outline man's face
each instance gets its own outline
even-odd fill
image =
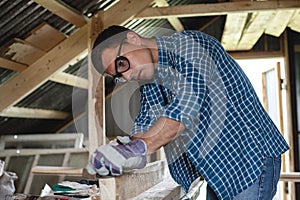
[[[143,46],[135,40],[129,39],[124,39],[122,43],[115,48],[109,48],[104,50],[102,54],[102,60],[103,64],[106,68],[104,73],[114,76],[118,73],[118,76],[121,76],[128,81],[134,80],[141,81],[145,81],[153,79],[155,71],[155,65],[150,49]],[[117,72],[115,71],[117,66]],[[123,69],[124,65],[126,67]]]

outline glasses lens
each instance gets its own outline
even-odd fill
[[[129,61],[126,57],[120,56],[116,59],[116,64],[117,72],[120,73],[127,72],[125,71],[129,70],[130,65]]]

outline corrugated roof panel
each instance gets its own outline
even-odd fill
[[[2,68],[0,68],[0,85],[7,81],[8,80],[16,74],[17,72],[11,70],[7,70]]]
[[[72,95],[73,87],[66,85],[61,84],[50,81],[48,81],[45,83],[33,92],[18,103],[15,105],[19,107],[33,108],[50,109],[68,112],[71,112],[70,107],[71,109],[70,104],[72,101]]]

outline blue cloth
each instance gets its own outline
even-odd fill
[[[166,117],[181,122],[186,126],[186,130],[177,138],[165,146],[165,150],[172,178],[179,183],[187,192],[193,180],[202,175],[220,199],[231,199],[246,189],[254,183],[262,172],[264,157],[277,157],[289,149],[288,145],[262,106],[250,82],[238,64],[225,51],[219,42],[214,38],[203,33],[194,31],[184,31],[170,36],[156,37],[158,48],[158,72],[153,82],[141,87],[141,110],[137,117],[131,135],[140,132],[145,132],[161,117]],[[168,103],[165,105],[163,96],[167,97]],[[159,84],[163,86],[161,91]]]

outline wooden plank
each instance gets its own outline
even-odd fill
[[[61,1],[57,0],[32,0],[47,9],[58,16],[75,25],[78,27],[81,27],[88,23],[85,16],[80,14],[79,12],[65,4]]]
[[[172,17],[186,17],[207,16],[226,15],[230,13],[237,12],[252,12],[261,11],[276,10],[280,10],[300,8],[300,1],[296,0],[292,1],[279,0],[275,2],[269,1],[258,1],[236,2],[209,3],[205,4],[195,4],[183,5],[164,7],[153,8],[151,7],[145,9],[134,17],[137,19],[154,19]]]
[[[185,193],[181,187],[170,177],[167,178],[161,182],[155,185],[149,189],[135,197],[130,199],[131,200],[138,200],[151,199],[156,200],[154,199],[166,200],[181,199],[184,197],[184,193]],[[192,200],[192,198],[190,198],[188,199]]]
[[[25,194],[29,194],[33,179],[33,174],[31,173],[29,173],[28,178],[27,178],[25,186],[24,191]],[[31,167],[33,167],[37,166],[40,156],[41,155],[36,154],[38,155],[35,155],[34,160]]]
[[[0,67],[2,68],[11,70],[20,72],[25,70],[26,68],[27,70],[28,65],[27,65],[13,61],[2,57],[0,57]]]
[[[78,87],[83,89],[87,89],[88,87],[88,80],[74,75],[63,72],[58,72],[51,76],[50,79],[52,81],[63,84],[68,85],[75,87]],[[21,63],[19,63],[3,58],[0,57],[0,67],[11,70],[21,72],[27,69],[28,67],[29,66]]]
[[[68,85],[84,89],[88,89],[88,84],[89,84],[87,79],[83,78],[67,73],[63,72],[59,72],[51,76],[50,80],[52,81],[66,85]]]
[[[284,40],[283,43],[284,58],[285,80],[291,80],[291,79],[294,75],[290,73],[290,68],[286,66],[289,66],[289,57],[290,57],[289,53],[288,36],[287,31],[285,31],[283,37]],[[288,134],[287,138],[286,139],[290,147],[289,152],[285,155],[289,158],[287,160],[289,164],[287,171],[295,171],[295,162],[294,153],[292,152],[296,151],[294,150],[299,148],[294,148],[294,143],[295,145],[293,134]],[[293,118],[292,114],[294,109],[290,103],[287,103],[283,105],[285,105],[286,113],[286,124],[285,122],[287,133],[291,133],[294,131],[293,122]],[[290,81],[285,81],[286,98],[286,102],[292,102],[292,95],[293,88],[291,85]],[[288,186],[288,190],[293,200],[296,199],[295,196],[296,192],[294,183],[289,183]]]
[[[241,39],[238,44],[237,49],[238,50],[250,50],[255,44],[262,35],[264,32],[266,26],[269,22],[275,15],[275,11],[264,11],[260,12],[253,12],[243,32]]]
[[[51,110],[39,109],[20,107],[10,107],[1,111],[0,114],[1,117],[6,117],[21,118],[25,118],[30,119],[28,118],[35,119],[66,119],[69,115],[70,114],[66,112]]]
[[[15,156],[27,156],[39,154],[39,155],[52,154],[65,154],[66,152],[79,153],[87,153],[88,151],[87,149],[83,148],[75,148],[77,149],[71,148],[63,148],[59,149],[14,149],[4,150],[0,150],[0,157]],[[7,163],[9,162],[4,161]]]
[[[259,52],[261,51],[253,52],[247,52],[249,51],[242,52],[244,51],[237,52],[231,51],[233,52],[229,52],[229,53],[233,58],[238,59],[251,59],[266,58],[283,57],[284,57],[284,55],[283,51],[269,51]]]
[[[263,103],[262,101],[265,110],[268,112],[269,110],[268,103],[267,88],[267,83],[266,79],[267,75],[267,72],[263,72],[262,75],[262,97]]]
[[[31,170],[32,173],[35,174],[52,175],[69,175],[69,176],[73,175],[78,176],[82,176],[83,168],[67,167],[48,166],[47,166],[34,166]]]
[[[46,23],[42,23],[42,24],[33,30],[31,31],[30,35],[25,38],[25,41],[27,41],[34,45],[40,49],[46,52],[47,52],[65,39],[66,39],[66,36],[53,27]]]
[[[165,163],[162,161],[155,161],[157,162],[150,163],[143,169],[137,170],[131,173],[127,173],[122,175],[118,177],[104,178],[99,178],[99,184],[101,199],[110,200],[126,200],[135,197],[163,180],[165,173]]]
[[[221,42],[225,49],[230,51],[231,50],[236,50],[238,43],[240,39],[245,26],[248,14],[249,13],[231,13],[227,15],[225,25],[223,32],[222,38]]]
[[[289,27],[293,30],[299,32],[300,32],[300,9],[297,9],[294,13],[290,20],[289,25],[288,23],[288,27]]]
[[[280,181],[295,182],[300,182],[300,172],[282,172],[280,175]]]
[[[103,12],[99,12],[90,19],[89,26],[89,30],[88,53],[89,51],[88,58],[88,77],[89,82],[88,95],[88,122],[89,144],[89,154],[91,155],[99,145],[105,144],[105,139],[106,135],[105,128],[105,109],[104,104],[105,106],[104,84],[104,80],[100,78],[102,77],[95,69],[91,61],[91,52],[93,44],[98,35],[103,29],[103,24],[102,20],[103,16]],[[98,86],[97,96],[96,94],[96,90]]]
[[[82,148],[83,143],[83,139],[84,137],[82,133],[70,133],[50,134],[45,133],[43,134],[34,134],[14,135],[4,135],[0,136],[0,149],[5,149],[5,144],[8,143],[28,143],[32,144],[37,143],[39,144],[44,143],[48,143],[52,145],[52,146],[56,144],[63,144],[67,142],[72,142],[74,148]],[[47,138],[47,140],[44,139]]]
[[[33,91],[48,80],[53,74],[63,70],[68,67],[70,63],[75,62],[79,59],[84,58],[87,54],[87,25],[86,25],[72,35],[67,39],[62,42],[43,56],[37,60],[25,70],[15,77],[4,83],[0,88],[0,111],[1,111],[14,104],[18,102],[23,98]],[[9,92],[12,95],[5,95]]]
[[[8,47],[4,50],[5,52],[3,56],[5,56],[4,57],[19,63],[30,65],[43,55],[45,54],[45,52],[38,48],[23,40],[16,38],[7,46]]]
[[[277,11],[275,15],[267,25],[265,31],[265,33],[273,36],[278,37],[283,33],[287,26],[291,18],[295,11],[296,10],[291,9],[289,10],[281,10]]]
[[[62,167],[67,167],[70,160],[70,152],[68,152],[64,155],[63,164],[62,162]],[[65,174],[60,176],[59,177],[58,182],[62,182],[64,179],[65,178]],[[79,175],[82,175],[83,171],[83,169],[81,169],[81,174]]]

